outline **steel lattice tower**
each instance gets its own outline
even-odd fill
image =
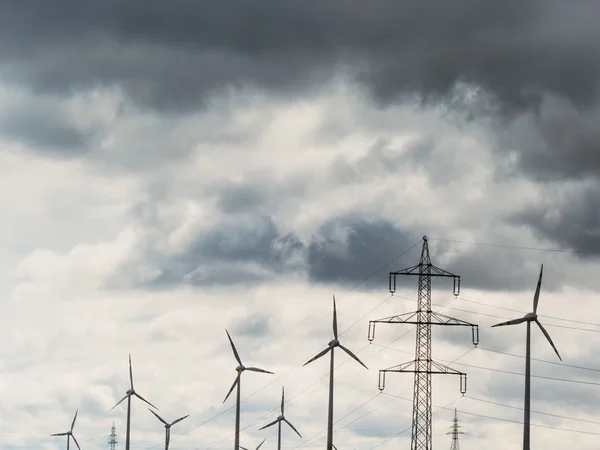
[[[412,421],[412,435],[411,450],[432,450],[432,401],[431,378],[432,374],[451,374],[460,376],[460,389],[463,395],[466,391],[466,374],[432,360],[431,351],[431,325],[454,326],[468,326],[472,328],[472,337],[474,346],[478,344],[478,326],[474,324],[431,311],[431,277],[442,277],[453,278],[454,284],[453,295],[458,296],[460,289],[460,277],[431,264],[427,237],[424,235],[420,262],[416,265],[397,272],[391,272],[389,276],[389,289],[392,294],[396,291],[396,275],[411,275],[418,276],[418,290],[417,311],[376,320],[369,322],[369,340],[373,341],[375,334],[375,323],[399,323],[416,325],[416,339],[415,360],[379,371],[379,389],[383,390],[385,386],[385,373],[390,372],[414,372],[414,383]]]
[[[113,423],[111,429],[111,434],[109,437],[108,445],[110,450],[115,450],[118,444],[117,440],[116,429],[113,421]]]
[[[453,417],[452,431],[448,433],[446,433],[452,436],[452,440],[450,450],[460,450],[459,438],[459,434],[460,435],[465,433],[458,430],[462,427],[458,424],[457,411],[455,407],[454,418]]]

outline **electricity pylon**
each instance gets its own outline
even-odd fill
[[[456,275],[433,265],[430,259],[427,236],[424,236],[420,262],[416,265],[400,271],[389,273],[389,289],[392,294],[396,291],[396,275],[411,275],[418,276],[418,290],[417,311],[376,320],[370,321],[368,337],[369,341],[373,341],[375,334],[375,323],[416,324],[416,341],[415,360],[379,371],[379,389],[383,390],[385,386],[385,373],[390,372],[405,372],[414,373],[414,387],[413,398],[411,450],[432,450],[432,411],[431,378],[432,374],[450,374],[459,376],[461,393],[466,393],[466,374],[432,360],[431,351],[431,325],[452,326],[466,326],[471,327],[473,344],[477,346],[479,339],[478,325],[431,311],[431,277],[442,277],[453,278],[454,282],[453,294],[458,297],[460,290],[460,277]]]
[[[447,434],[452,436],[452,438],[450,450],[460,450],[459,435],[466,434],[460,430],[461,426],[458,424],[457,411],[455,407],[453,422],[452,427],[452,431],[447,433]]]

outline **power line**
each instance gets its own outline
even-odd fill
[[[500,309],[513,312],[521,313],[525,314],[525,312],[518,310],[510,308],[503,307],[495,305],[492,305],[481,302],[466,299],[461,296],[458,300],[465,302],[476,304],[489,307]],[[600,327],[600,324],[583,321],[558,317],[551,316],[539,314],[538,316],[551,319],[587,325],[593,326]]]
[[[579,434],[583,434],[596,436],[600,436],[600,433],[591,432],[550,426],[538,424],[529,424],[533,427],[536,427],[561,431],[569,432]],[[522,421],[507,419],[475,413],[463,410],[459,410],[460,413],[488,419],[523,425]],[[406,398],[383,392],[385,393],[382,394],[387,395],[406,401],[411,401],[411,399]],[[448,406],[438,408],[443,409],[449,410]]]
[[[590,385],[600,386],[600,382],[596,382],[581,380],[573,380],[564,378],[560,378],[537,375],[532,374],[531,377],[553,381],[557,381],[577,384]],[[455,362],[456,364],[478,369],[501,373],[515,375],[519,376],[523,376],[526,374],[500,369],[491,368],[462,362]],[[411,353],[398,349],[391,347],[387,347],[391,350],[407,354],[411,354]],[[451,361],[447,360],[440,359],[440,361],[447,363],[451,363]],[[472,347],[470,351],[475,349],[478,347]],[[376,343],[371,345],[377,345]]]
[[[579,422],[600,425],[600,421],[593,421],[582,419],[575,418],[567,416],[560,415],[539,411],[531,410],[532,413],[558,418],[576,421]],[[523,408],[505,404],[500,403],[489,400],[477,398],[466,395],[464,397],[472,400],[499,406],[517,410],[523,411]]]
[[[432,237],[429,239],[444,242],[456,243],[499,248],[519,250],[537,251],[541,252],[560,253],[581,254],[600,255],[600,252],[584,251],[574,250],[568,249],[544,248],[523,246],[519,246],[504,244],[499,244],[478,242],[457,240]]]
[[[504,320],[509,319],[508,317],[499,316],[494,314],[489,314],[465,309],[446,306],[442,307],[452,310],[461,312]],[[596,330],[586,328],[574,327],[564,325],[554,324],[545,324],[545,326],[588,332],[600,333],[600,329]],[[394,297],[413,302],[415,300],[404,296],[394,294]],[[540,317],[544,317],[571,322],[576,322],[576,321],[568,319],[559,318],[540,315]],[[441,307],[443,305],[437,304],[432,302],[432,306],[436,306]],[[512,311],[526,314],[525,312],[516,310]],[[599,325],[591,323],[587,323],[588,325],[599,326]],[[485,304],[481,303],[481,305],[486,306],[490,306]]]
[[[595,372],[599,372],[600,374],[600,369],[586,367],[582,366],[566,364],[564,363],[535,358],[531,357],[530,360],[559,366],[577,369]],[[478,347],[479,350],[500,354],[508,356],[517,357],[525,360],[525,356],[504,352],[497,350],[490,349],[482,347]]]

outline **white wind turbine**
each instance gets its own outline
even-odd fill
[[[539,300],[543,271],[543,264],[542,264],[538,281],[533,301],[533,311],[520,318],[511,320],[494,325],[491,327],[514,325],[526,322],[526,352],[525,383],[524,418],[523,445],[523,450],[530,450],[530,388],[531,356],[531,322],[536,323],[562,362],[562,359],[548,332],[543,326],[538,319],[537,310]]]
[[[73,431],[76,420],[78,414],[78,410],[77,410],[74,416],[70,430],[66,432],[62,433],[51,434],[51,436],[67,436],[67,450],[69,450],[70,444],[70,439],[72,438],[76,445],[79,450],[81,450],[81,449],[74,435],[73,436]]]

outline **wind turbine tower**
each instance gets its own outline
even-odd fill
[[[241,392],[240,388],[241,384],[241,377],[243,372],[246,371],[256,372],[270,374],[274,373],[257,367],[248,367],[244,366],[231,337],[227,330],[225,330],[235,358],[238,364],[236,368],[237,375],[230,389],[225,398],[223,404],[225,402],[235,388],[237,387],[236,394],[236,406],[235,427],[234,450],[240,450],[240,414]]]
[[[282,386],[282,394],[281,401],[280,414],[277,419],[260,428],[260,430],[264,429],[277,424],[278,426],[278,450],[281,450],[281,430],[282,422],[284,422],[294,431],[302,438],[301,434],[297,430],[292,423],[287,420],[284,414],[284,389]]]
[[[117,440],[116,430],[114,422],[113,423],[111,429],[111,433],[109,437],[108,445],[110,450],[116,450],[116,447],[118,443]]]
[[[131,420],[131,402],[133,395],[139,399],[154,408],[157,409],[154,405],[145,399],[136,392],[134,388],[132,368],[131,359],[131,355],[129,355],[129,367],[130,389],[127,390],[125,395],[116,405],[111,408],[111,412],[115,408],[125,400],[127,400],[127,410],[126,429],[126,433],[125,450],[130,450],[130,442]]]
[[[339,340],[335,296],[333,296],[333,333],[334,337],[327,345],[327,347],[305,363],[304,366],[320,358],[330,352],[329,388],[328,416],[327,439],[326,450],[331,450],[334,448],[333,443],[333,412],[334,390],[334,351],[337,346],[357,362],[367,369],[369,368],[351,351],[348,348],[341,344]]]
[[[459,435],[464,434],[466,433],[460,431],[461,426],[458,424],[457,411],[455,407],[453,422],[452,425],[452,431],[446,434],[452,435],[452,439],[451,446],[450,450],[460,450],[459,437]]]
[[[369,341],[374,341],[376,323],[409,324],[416,324],[416,347],[414,360],[379,371],[379,389],[383,390],[385,386],[385,372],[405,372],[414,373],[411,450],[432,450],[432,396],[431,379],[433,374],[451,374],[460,376],[460,389],[463,395],[466,391],[466,374],[432,360],[432,339],[431,335],[432,325],[449,326],[462,326],[471,327],[473,344],[477,346],[479,339],[478,326],[474,324],[431,311],[431,289],[432,277],[440,277],[453,278],[454,282],[453,294],[458,297],[460,290],[460,280],[459,276],[437,267],[431,263],[427,237],[424,235],[420,262],[416,265],[397,272],[390,272],[389,277],[389,289],[392,294],[396,291],[396,275],[418,276],[418,290],[417,311],[376,320],[370,321],[368,337]]]
[[[506,326],[518,324],[522,323],[526,323],[526,352],[525,383],[524,416],[523,450],[530,450],[530,398],[531,394],[530,390],[531,382],[531,322],[536,323],[561,361],[562,359],[548,332],[538,319],[537,313],[543,273],[543,264],[542,264],[533,301],[533,311],[520,318],[511,320],[494,325],[492,327]]]

